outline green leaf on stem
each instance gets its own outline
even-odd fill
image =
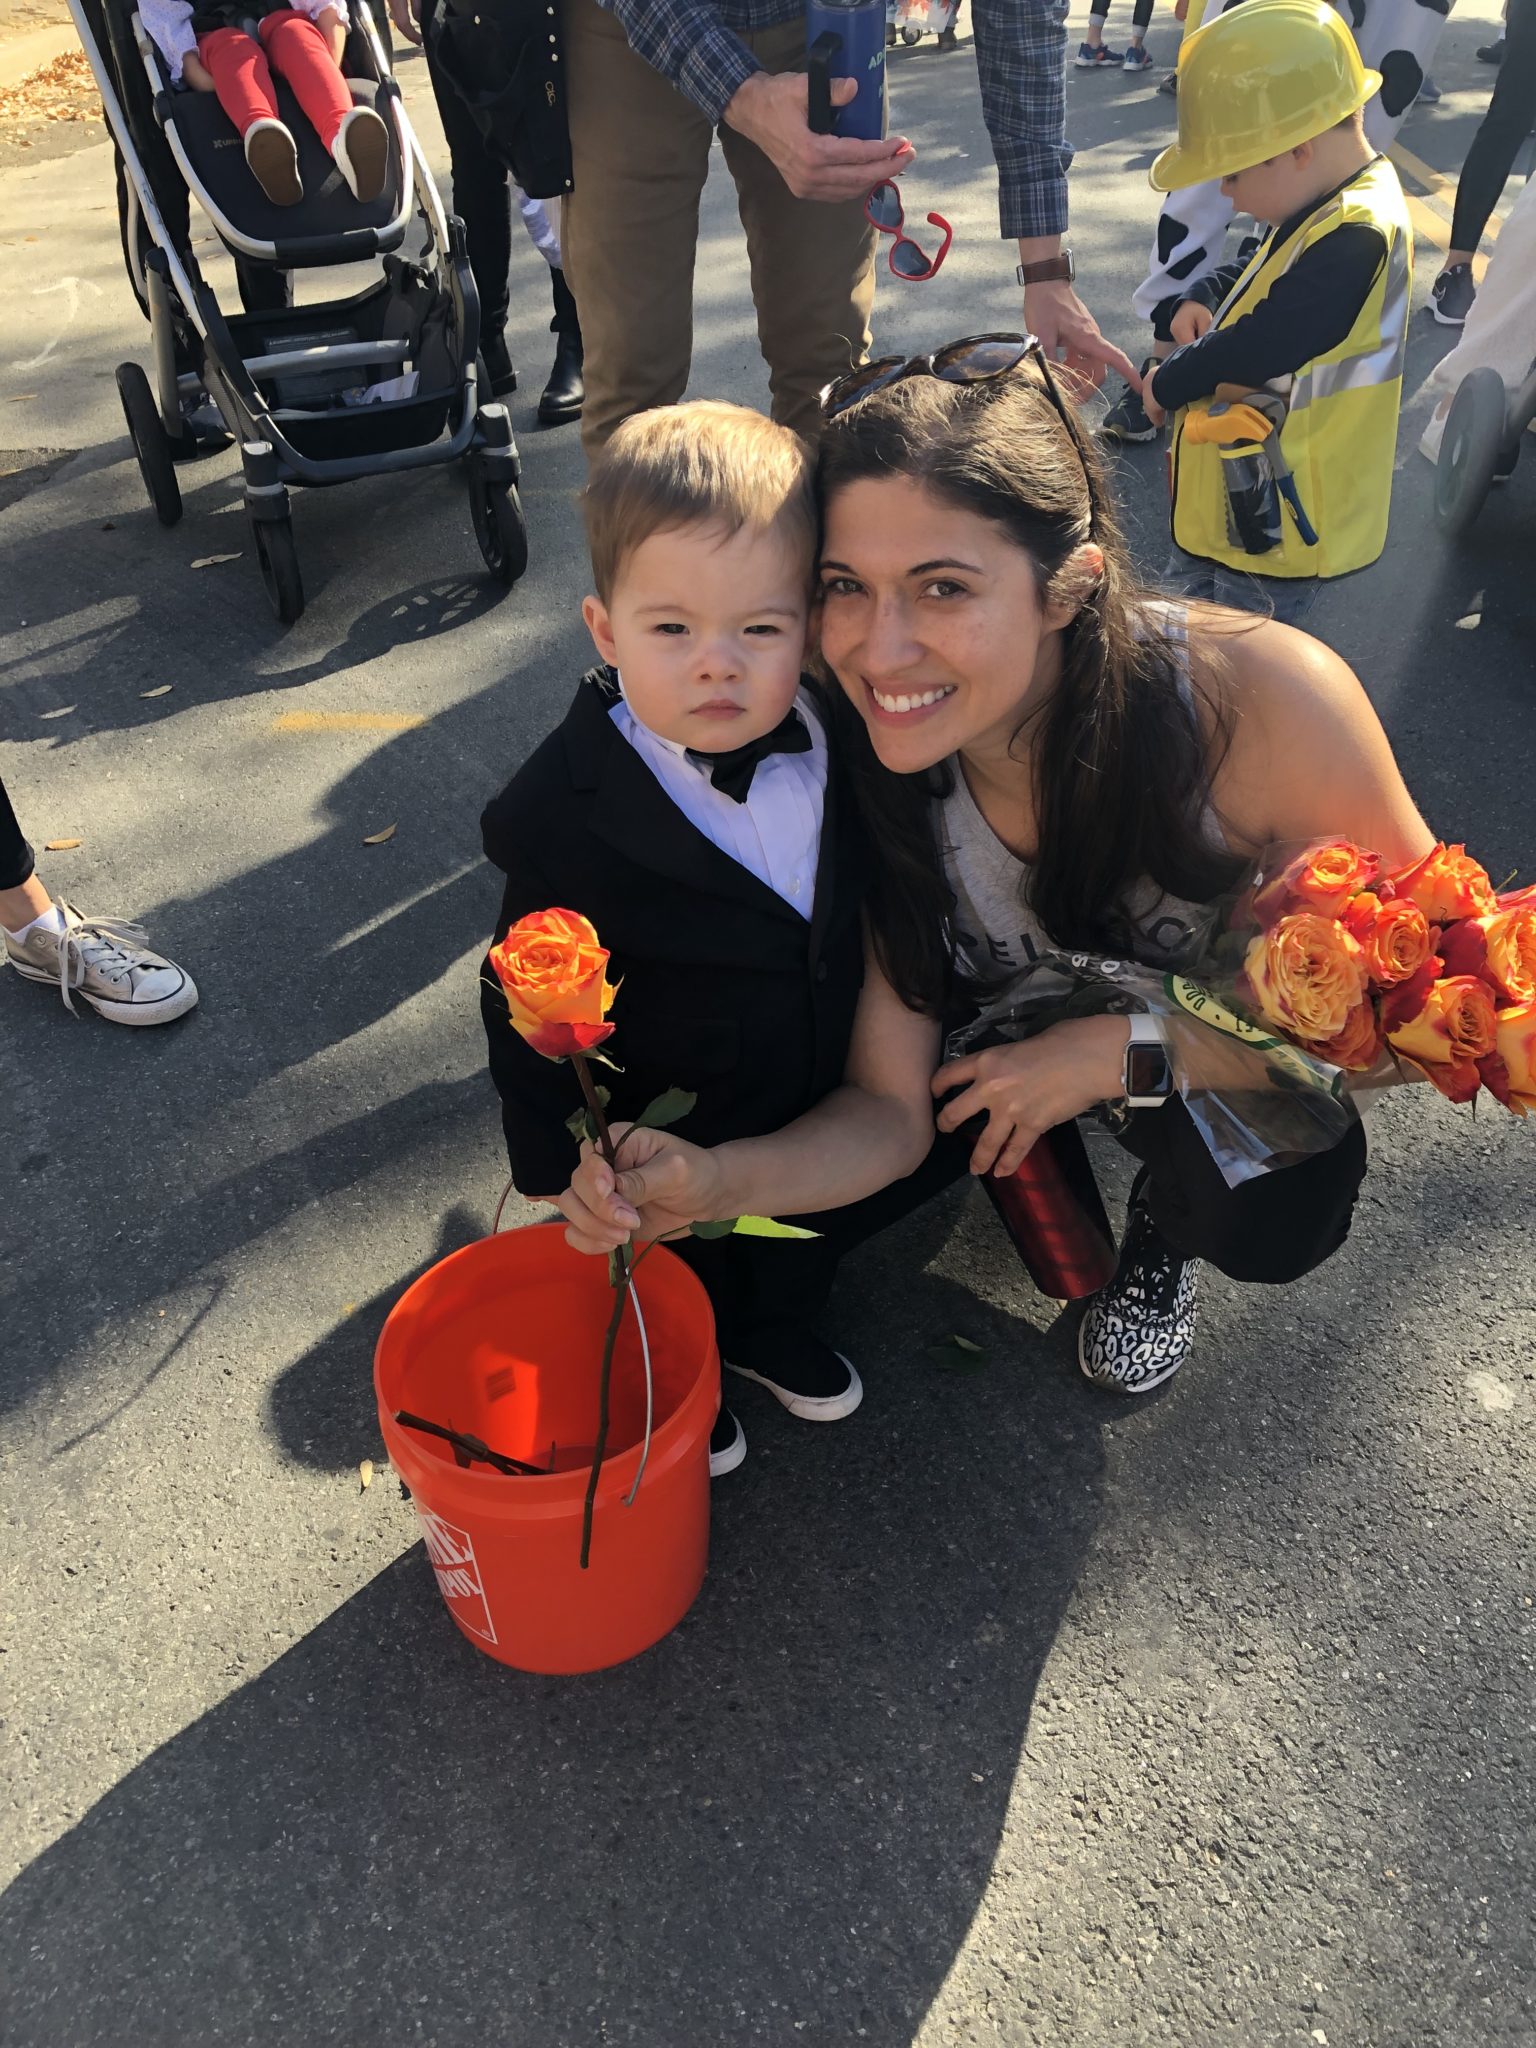
[[[730,1227],[737,1234],[758,1238],[811,1240],[819,1237],[820,1233],[763,1216],[749,1215],[737,1218]]]
[[[584,1140],[595,1144],[597,1140],[596,1126],[588,1110],[583,1106],[574,1111],[565,1121],[565,1127],[579,1145]]]
[[[634,1128],[662,1129],[676,1123],[692,1111],[698,1099],[696,1093],[672,1086],[641,1110],[634,1120]]]
[[[955,1334],[940,1342],[926,1347],[926,1355],[936,1364],[952,1373],[971,1374],[981,1370],[987,1362],[988,1354],[985,1349],[963,1336]]]
[[[709,1240],[721,1238],[732,1233],[737,1228],[737,1218],[726,1220],[702,1221],[693,1221],[689,1227],[691,1234],[702,1239]]]

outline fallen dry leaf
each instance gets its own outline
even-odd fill
[[[13,403],[28,402],[37,398],[39,394],[35,392],[30,393],[12,394],[8,395],[8,401]]]
[[[365,845],[378,845],[388,842],[395,834],[397,827],[396,823],[392,823],[376,833],[366,836],[361,843]]]
[[[218,553],[194,560],[190,566],[195,570],[224,564],[240,559],[241,550],[230,553]]]
[[[371,1460],[365,1459],[359,1464],[358,1470],[361,1489],[366,1490],[371,1484],[374,1474],[374,1468]]]
[[[1479,611],[1459,618],[1455,621],[1456,628],[1462,630],[1474,630],[1480,626],[1482,615]]]
[[[83,841],[78,837],[50,840],[44,843],[44,852],[56,852],[76,849],[82,845]]]
[[[54,720],[68,715],[78,707],[73,704],[57,708],[38,714],[42,720]]]
[[[141,698],[146,699],[158,698],[171,692],[174,686],[165,683],[140,693]]]

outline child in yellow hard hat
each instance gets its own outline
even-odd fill
[[[1162,192],[1218,177],[1234,204],[1271,228],[1252,258],[1203,280],[1172,316],[1175,348],[1147,379],[1144,402],[1154,424],[1175,413],[1171,454],[1173,559],[1167,581],[1183,595],[1266,609],[1293,622],[1309,610],[1318,578],[1342,575],[1376,560],[1385,543],[1408,316],[1412,245],[1406,206],[1395,172],[1365,139],[1361,112],[1382,81],[1364,68],[1352,38],[1328,0],[1249,0],[1200,28],[1185,44],[1180,67],[1179,142],[1156,158],[1150,176]]]

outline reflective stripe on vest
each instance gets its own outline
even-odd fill
[[[1346,339],[1333,351],[1272,382],[1290,401],[1281,441],[1302,504],[1318,536],[1317,546],[1304,545],[1289,510],[1282,512],[1280,544],[1264,554],[1250,555],[1234,541],[1229,527],[1225,472],[1218,447],[1187,442],[1183,429],[1187,411],[1176,420],[1173,438],[1173,536],[1178,545],[1194,555],[1261,576],[1339,576],[1376,560],[1385,542],[1406,342],[1413,246],[1405,203],[1394,170],[1379,156],[1288,237],[1282,248],[1261,247],[1216,316],[1216,327],[1238,319],[1257,306],[1306,251],[1341,225],[1365,222],[1377,228],[1387,245],[1384,261]]]

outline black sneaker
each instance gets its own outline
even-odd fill
[[[1456,327],[1463,325],[1477,297],[1470,264],[1457,264],[1442,271],[1432,286],[1432,314],[1438,324]]]
[[[746,1454],[746,1440],[741,1425],[732,1410],[722,1404],[710,1438],[709,1472],[711,1480],[719,1478],[737,1469],[744,1461]]]
[[[1140,397],[1129,385],[1124,385],[1120,396],[1108,410],[1099,425],[1098,432],[1102,438],[1127,443],[1146,443],[1156,440],[1160,431],[1147,416]],[[1157,359],[1150,359],[1142,366],[1144,375]]]
[[[862,1402],[862,1383],[848,1360],[809,1330],[780,1330],[751,1335],[732,1344],[733,1358],[723,1361],[727,1370],[767,1388],[793,1415],[809,1421],[834,1422],[850,1416]]]
[[[1178,90],[1178,79],[1176,71],[1169,71],[1157,85],[1157,93],[1176,98]]]
[[[1117,1268],[1112,1280],[1091,1300],[1078,1332],[1078,1354],[1081,1370],[1098,1387],[1126,1394],[1142,1394],[1156,1387],[1178,1370],[1192,1347],[1196,1328],[1198,1261],[1182,1259],[1163,1239],[1134,1191]]]
[[[1478,60],[1488,64],[1496,66],[1502,63],[1505,50],[1505,36],[1501,33],[1491,44],[1477,47],[1475,54]]]

